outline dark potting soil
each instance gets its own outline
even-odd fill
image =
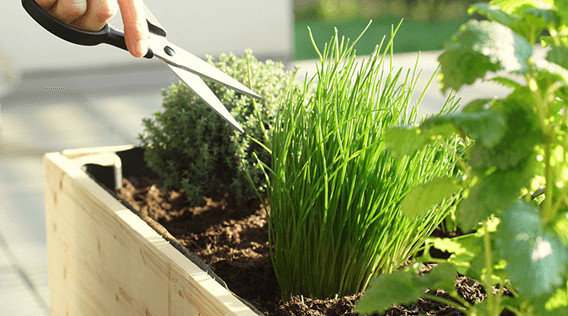
[[[318,300],[297,296],[286,302],[281,301],[278,284],[272,269],[269,251],[266,213],[259,200],[241,201],[232,198],[227,194],[219,194],[215,197],[205,198],[207,205],[200,207],[191,207],[186,204],[182,192],[160,189],[158,177],[131,177],[123,180],[123,188],[116,191],[117,195],[139,213],[141,217],[168,239],[175,240],[204,261],[227,285],[230,290],[251,304],[262,313],[270,315],[353,315],[355,305],[361,294],[335,298]],[[418,303],[408,306],[394,306],[384,315],[464,315],[460,311],[448,306],[428,300],[421,299]],[[464,276],[458,276],[455,283],[459,294],[471,303],[481,301],[485,296],[485,291],[479,283]],[[433,294],[447,297],[443,290]]]

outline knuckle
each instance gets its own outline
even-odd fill
[[[113,5],[108,5],[110,6],[102,7],[99,9],[94,13],[96,20],[105,23],[117,14],[118,10],[118,7]]]
[[[67,3],[65,7],[65,15],[69,16],[70,17],[79,17],[85,14],[87,10],[87,2],[84,0],[72,0]]]

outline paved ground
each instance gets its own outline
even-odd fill
[[[141,127],[141,120],[161,108],[161,90],[176,79],[165,70],[152,64],[149,68],[93,70],[79,70],[64,74],[52,73],[29,73],[24,75],[21,85],[11,94],[1,99],[0,152],[0,315],[48,315],[49,298],[47,276],[47,256],[45,244],[42,155],[47,152],[73,148],[134,144]],[[423,73],[416,90],[421,91],[436,67],[437,53],[422,54],[419,63]],[[434,84],[425,96],[421,113],[435,112],[445,100]],[[476,97],[502,95],[504,91],[493,85],[483,85],[464,90],[462,97],[466,100]],[[402,65],[413,66],[416,60],[416,54],[395,55],[395,67]],[[314,62],[304,62],[299,64],[302,70],[313,69]]]

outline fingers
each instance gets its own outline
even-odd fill
[[[78,28],[92,31],[96,31],[101,30],[104,26],[118,11],[118,5],[116,0],[89,0],[86,12],[76,20],[74,21],[73,26]]]
[[[97,31],[103,28],[106,23],[117,13],[117,0],[35,0],[39,5],[51,15],[63,22],[85,30]],[[145,8],[142,0],[118,0],[124,26],[125,38],[126,44],[129,51],[134,57],[142,57],[148,52],[148,28],[144,11]]]
[[[87,9],[87,0],[57,0],[53,6],[48,10],[48,13],[64,23],[70,24],[86,13]]]
[[[56,0],[35,0],[36,3],[46,11],[50,9],[58,1]]]
[[[148,28],[144,11],[144,5],[142,0],[118,0],[124,26],[126,44],[130,53],[136,57],[142,57],[148,52]]]

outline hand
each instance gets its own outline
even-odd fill
[[[95,31],[101,30],[108,21],[120,10],[124,26],[125,38],[126,44],[129,51],[134,57],[142,57],[148,52],[148,29],[145,17],[143,0],[35,0],[35,2],[50,14],[59,20],[74,27],[86,30]]]

